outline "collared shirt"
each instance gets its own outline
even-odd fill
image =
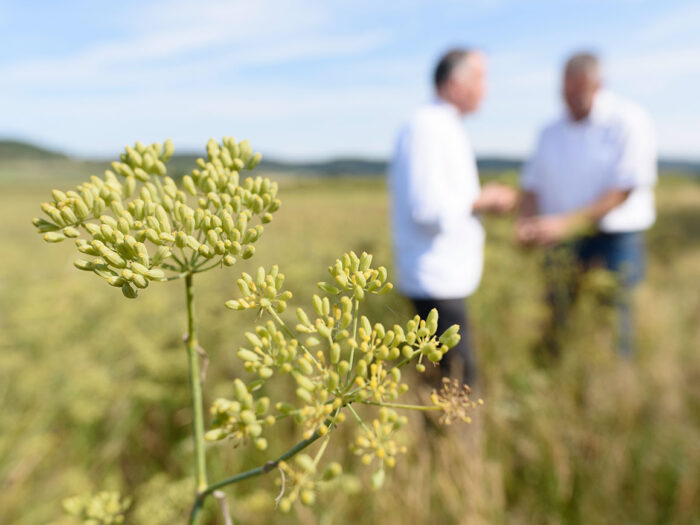
[[[590,115],[581,121],[573,121],[567,113],[543,129],[533,156],[524,168],[521,179],[521,187],[536,194],[539,213],[547,215],[572,212],[590,205],[606,192],[615,189],[632,190],[625,201],[613,209],[601,219],[598,226],[601,231],[609,233],[639,231],[649,228],[655,219],[653,187],[657,178],[655,137],[651,120],[643,109],[608,92],[601,92],[596,95]]]
[[[484,230],[479,220],[472,212],[472,206],[481,191],[474,155],[457,108],[439,99],[419,108],[400,131],[389,175],[392,200],[392,219],[394,254],[398,288],[406,295],[413,298],[445,299],[466,297],[475,291],[480,281],[483,263]]]

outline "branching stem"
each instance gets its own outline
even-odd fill
[[[268,462],[263,465],[212,484],[199,493],[190,514],[189,524],[197,524],[203,505],[206,498],[215,491],[229,485],[268,473],[272,470],[277,468],[280,462],[284,461],[292,457],[307,447],[320,438],[323,435],[317,430],[310,437],[299,442],[291,448],[274,460]],[[324,423],[329,426],[328,433],[332,427],[332,423],[340,410],[338,407]]]

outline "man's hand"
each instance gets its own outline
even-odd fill
[[[507,213],[511,211],[516,207],[518,200],[518,194],[517,190],[503,184],[497,183],[488,183],[483,187],[479,196],[473,205],[473,212],[477,213],[481,212],[494,213]]]
[[[585,231],[589,222],[583,214],[577,213],[570,214],[548,215],[520,219],[516,225],[516,239],[523,244],[535,244],[545,246],[555,244],[563,241]]]
[[[516,222],[515,229],[515,235],[516,239],[520,244],[527,245],[535,244],[537,240],[537,217],[523,217]]]

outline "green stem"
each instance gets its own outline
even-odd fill
[[[348,407],[355,418],[365,431],[369,433],[371,432],[359,415],[354,409],[351,404],[347,404],[346,406]]]
[[[234,484],[263,474],[267,474],[278,466],[280,462],[285,461],[310,445],[323,435],[317,430],[310,437],[299,442],[276,459],[268,462],[261,466],[222,480],[207,487],[199,493],[190,514],[189,524],[195,524],[199,518],[206,497],[215,491],[228,485]],[[328,433],[332,428],[332,424],[340,409],[338,409],[323,423],[328,425]]]
[[[195,456],[195,469],[196,489],[198,494],[207,488],[206,460],[204,446],[204,422],[202,389],[198,351],[198,343],[195,325],[194,288],[192,275],[188,274],[185,278],[188,320],[188,331],[186,344],[189,366],[189,376],[192,399],[193,429]]]
[[[206,260],[202,263],[196,266],[193,273],[201,273],[217,267],[221,265],[222,263],[222,259],[219,259],[213,264],[207,267],[206,265],[203,269],[202,267],[206,261]]]
[[[409,404],[391,403],[378,402],[366,401],[356,401],[362,404],[378,406],[391,408],[406,409],[422,411],[436,411],[443,410],[442,407],[436,406],[413,405]]]
[[[359,309],[359,300],[354,298],[354,314],[352,339],[356,342],[357,330],[358,319]],[[349,362],[349,369],[346,378],[345,377],[346,384],[349,384],[349,378],[352,371],[354,357],[355,347],[352,347]]]

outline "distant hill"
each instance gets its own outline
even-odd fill
[[[384,160],[360,158],[342,158],[320,161],[294,162],[263,158],[260,169],[269,172],[323,176],[355,175],[362,176],[374,176],[386,173],[388,163]],[[100,165],[107,166],[110,159],[85,161],[71,158],[61,153],[53,151],[25,142],[13,140],[0,140],[0,164],[17,161],[65,160],[93,166]],[[507,171],[520,171],[523,160],[493,156],[478,158],[477,163],[480,171],[486,174]],[[661,172],[700,176],[700,162],[666,159],[661,159],[658,164]],[[176,154],[171,161],[171,172],[175,175],[181,175],[191,170],[199,154],[191,153]]]
[[[13,140],[0,140],[0,160],[13,160],[20,159],[24,160],[51,159],[67,158],[66,155],[38,146],[25,142]]]

